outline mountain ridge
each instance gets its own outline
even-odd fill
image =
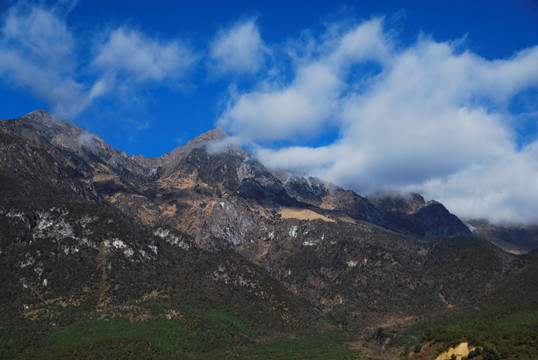
[[[169,165],[174,162],[182,161],[193,149],[203,149],[212,143],[226,139],[227,135],[219,128],[208,131],[187,142],[184,146],[180,146],[156,158],[149,158],[139,155],[128,155],[113,148],[96,135],[87,132],[74,125],[57,118],[43,110],[37,110],[22,117],[21,120],[37,121],[48,124],[47,128],[53,128],[52,124],[60,124],[62,131],[56,136],[50,135],[51,141],[61,146],[68,147],[73,150],[78,150],[82,148],[97,149],[102,151],[112,153],[110,162],[114,165],[119,163],[133,171],[133,164],[124,164],[129,161],[145,169],[148,173],[157,169],[165,164]],[[250,154],[235,146],[227,146],[222,152],[234,153],[244,158],[244,165],[247,158],[256,167],[258,172],[271,173]],[[360,196],[349,190],[346,190],[331,184],[324,185],[317,179],[310,178],[317,182],[318,189],[325,187],[322,191],[327,193],[329,188],[333,192],[347,193],[354,197],[354,201],[361,202],[357,200],[369,202],[366,198]],[[285,182],[288,191],[294,187],[297,188],[298,182],[304,183],[307,178],[288,178]],[[368,220],[378,224],[383,222],[380,218],[380,213],[364,215],[364,220]],[[380,199],[373,198],[378,203],[393,196],[385,196]],[[453,235],[469,235],[470,233],[459,232]],[[273,185],[277,182],[275,176],[271,174]],[[373,209],[369,204],[365,204],[365,208]],[[70,139],[76,134],[76,140]],[[305,201],[311,205],[317,204]],[[321,197],[317,202],[321,202]]]
[[[3,323],[19,326],[40,326],[51,331],[52,323],[68,326],[88,318],[112,318],[132,316],[134,320],[187,317],[189,324],[200,324],[197,315],[188,315],[191,307],[204,311],[220,308],[268,337],[280,332],[293,335],[300,327],[329,330],[339,328],[379,347],[387,345],[407,327],[439,316],[480,307],[492,291],[502,292],[506,282],[525,269],[534,270],[532,257],[518,258],[471,234],[467,227],[438,202],[426,202],[420,195],[368,198],[313,178],[287,176],[284,180],[242,149],[225,145],[219,153],[206,148],[211,142],[227,139],[221,130],[211,131],[157,159],[126,155],[74,125],[58,120],[43,112],[33,112],[20,119],[0,120],[0,197],[0,265],[7,276],[2,279]],[[256,321],[258,317],[268,319],[266,328]],[[370,337],[379,329],[384,329],[379,336]]]

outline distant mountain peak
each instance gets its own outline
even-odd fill
[[[53,115],[44,110],[35,110],[23,116],[22,117],[21,119],[38,119],[51,118],[52,116]]]
[[[187,155],[193,150],[199,148],[206,148],[209,144],[218,142],[229,138],[227,134],[219,127],[206,132],[188,141],[184,146],[180,146],[176,148],[169,153],[163,155],[161,158],[165,163],[170,162],[176,161],[183,158]]]
[[[188,141],[186,145],[187,147],[189,144],[194,145],[202,142],[215,141],[222,140],[228,138],[228,135],[219,127],[212,129]]]
[[[50,125],[61,124],[66,124],[67,122],[60,118],[44,110],[36,110],[27,114],[19,119],[26,121],[31,121],[35,123],[42,124],[50,126]]]

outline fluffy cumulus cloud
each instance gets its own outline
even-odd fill
[[[306,51],[301,43],[292,44],[289,59],[294,69],[287,82],[264,83],[254,90],[232,95],[218,122],[240,142],[253,145],[259,157],[269,166],[303,170],[363,193],[391,190],[398,191],[419,191],[448,205],[451,211],[465,217],[484,217],[503,222],[538,222],[538,142],[532,142],[522,147],[517,144],[515,126],[518,116],[509,104],[519,92],[538,89],[538,46],[528,48],[506,59],[488,60],[464,48],[460,42],[440,42],[423,35],[410,45],[399,44],[393,33],[383,27],[383,19],[373,19],[347,29],[329,27],[326,33],[309,42]],[[310,145],[330,127],[336,126],[340,133],[331,142],[322,146],[303,146],[304,142],[282,147],[274,145],[299,139],[311,139]]]
[[[378,60],[380,62],[389,61],[390,42],[386,40],[382,31],[380,19],[363,24],[340,36],[332,33],[316,46],[308,45],[308,49],[290,49],[295,53],[306,53],[305,57],[296,59],[294,78],[288,83],[277,82],[262,89],[232,96],[229,106],[219,119],[219,125],[225,128],[245,142],[256,141],[269,141],[317,136],[326,124],[338,121],[335,115],[340,112],[342,96],[349,86],[346,82],[346,76],[354,62]]]
[[[245,139],[252,140],[276,140],[292,138],[297,136],[316,135],[323,124],[329,119],[331,113],[337,105],[338,95],[343,84],[327,67],[320,64],[315,64],[301,70],[292,86],[286,87],[272,91],[255,91],[238,96],[233,99],[232,104],[219,121],[220,125]]]
[[[268,52],[268,48],[264,44],[260,35],[259,29],[254,19],[250,19],[235,24],[230,28],[219,32],[211,43],[209,49],[210,65],[215,73],[219,75],[230,74],[252,74],[257,72],[263,64],[264,58]]]
[[[538,140],[527,145],[520,152],[512,151],[501,157],[485,160],[471,164],[445,177],[440,177],[427,181],[422,185],[422,189],[431,196],[441,199],[449,208],[457,209],[459,215],[468,218],[482,217],[498,223],[509,223],[513,222],[530,223],[537,223],[538,183]]]

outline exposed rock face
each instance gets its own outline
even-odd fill
[[[317,206],[321,206],[325,197],[329,195],[331,189],[330,184],[325,183],[315,178],[310,177],[308,178],[294,176],[285,180],[285,187],[289,194],[301,201]]]
[[[366,221],[378,225],[384,225],[385,221],[381,213],[365,198],[358,195],[352,191],[343,189],[332,184],[326,183],[314,178],[307,178],[291,177],[286,180],[285,185],[289,193],[304,202],[323,209],[342,213],[357,221]]]

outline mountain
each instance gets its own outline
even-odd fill
[[[486,239],[501,248],[505,251],[516,254],[524,254],[538,249],[538,225],[532,225],[525,226],[519,225],[500,225],[492,224],[484,220],[471,220],[467,222],[470,224],[475,235]]]
[[[474,309],[506,307],[505,298],[494,294],[535,291],[515,286],[525,274],[535,276],[536,257],[517,257],[472,234],[467,226],[438,202],[427,202],[419,195],[382,195],[370,199],[321,180],[272,172],[246,151],[226,143],[227,135],[220,129],[212,130],[159,158],[132,157],[115,149],[96,136],[40,110],[20,118],[0,121],[0,247],[1,285],[0,358],[72,357],[116,357],[131,348],[138,349],[149,358],[216,357],[265,358],[283,343],[299,358],[333,358],[371,356],[396,356],[404,345],[417,337],[408,331]],[[159,340],[138,335],[155,326],[165,335]],[[520,309],[534,309],[535,303],[527,296],[518,296]],[[94,329],[90,341],[80,339],[81,328]],[[120,327],[127,338],[115,338],[114,327]],[[177,331],[188,341],[177,344]]]
[[[459,219],[454,215],[449,213],[447,209],[441,204],[435,201],[425,202],[423,197],[418,194],[409,194],[408,196],[394,195],[379,196],[373,199],[373,203],[381,212],[386,220],[388,225],[394,229],[401,232],[422,236],[471,236],[471,232],[467,226]]]

